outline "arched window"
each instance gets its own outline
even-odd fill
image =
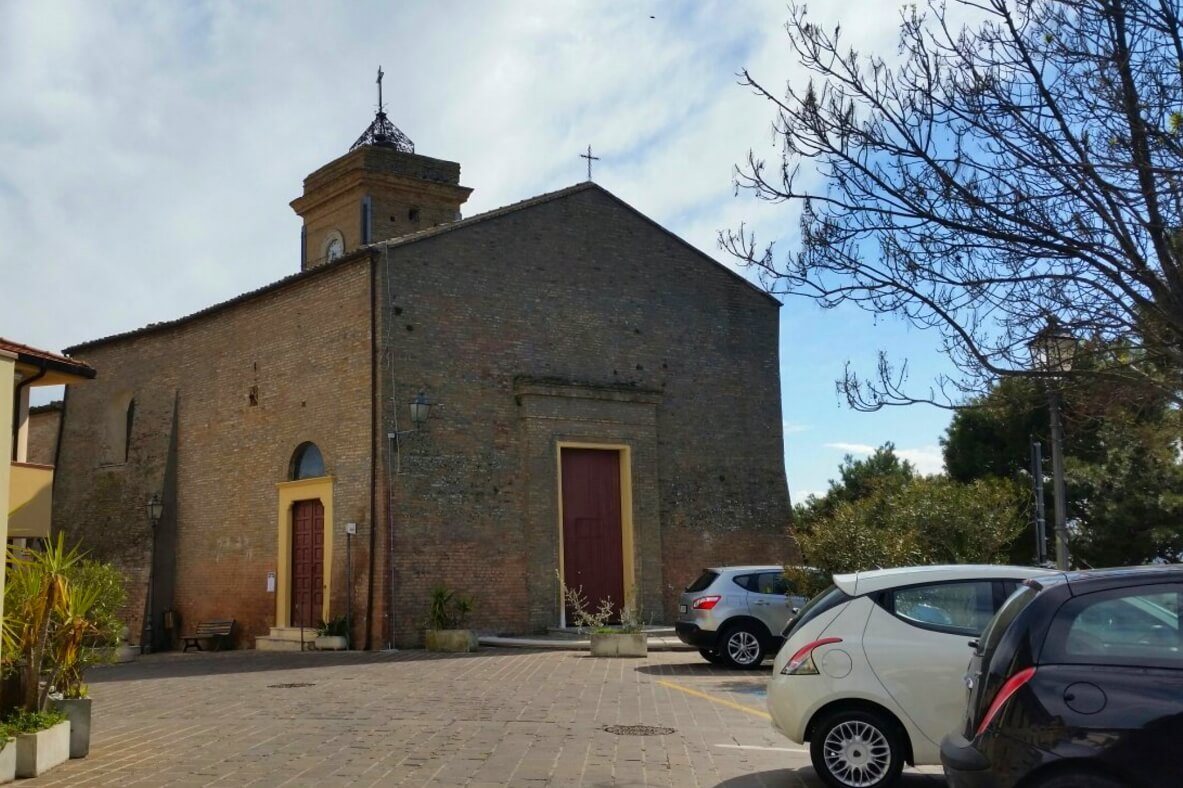
[[[293,455],[288,476],[293,480],[321,477],[325,476],[325,468],[322,455],[316,444],[309,442],[305,442],[298,447]]]

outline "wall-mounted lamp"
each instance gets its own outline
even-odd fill
[[[145,506],[149,521],[154,530],[162,516],[163,509],[163,505],[158,494],[154,493],[147,502]]]
[[[428,417],[432,403],[428,401],[423,391],[421,391],[409,402],[412,423],[418,427],[425,423]]]
[[[404,436],[418,432],[428,419],[432,403],[428,400],[424,392],[420,391],[409,403],[411,421],[413,425],[412,429],[388,433],[388,438],[397,442]]]

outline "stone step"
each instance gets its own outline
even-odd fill
[[[261,651],[291,651],[298,652],[302,649],[299,640],[294,640],[264,636],[257,636],[255,639],[255,649]],[[305,646],[306,649],[311,649],[312,645],[312,640],[307,640]]]
[[[282,640],[294,641],[298,644],[302,639],[306,642],[310,642],[316,638],[316,629],[309,627],[270,627],[269,637],[273,639]],[[301,636],[301,629],[303,633]]]
[[[587,639],[587,632],[581,633],[577,627],[568,627],[564,628],[556,627],[547,627],[547,635],[558,637],[570,637],[576,639]],[[676,637],[676,632],[673,627],[664,625],[647,625],[642,628],[645,634],[651,637]]]

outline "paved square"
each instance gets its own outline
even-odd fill
[[[91,754],[22,785],[317,786],[820,786],[804,751],[770,730],[762,697],[769,669],[743,673],[709,666],[692,652],[653,653],[646,659],[595,659],[581,653],[486,649],[471,655],[439,655],[416,651],[389,653],[272,653],[245,651],[195,655],[161,654],[91,672],[94,715]],[[603,729],[616,724],[666,726],[675,732],[656,736],[614,735]],[[904,786],[936,788],[944,784],[940,777],[908,771]]]

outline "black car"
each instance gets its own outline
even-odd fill
[[[976,643],[965,680],[969,691],[965,729],[942,740],[941,757],[950,788],[1150,788],[1183,786],[1183,566],[1171,565],[1065,573],[1027,581],[1007,600]]]

